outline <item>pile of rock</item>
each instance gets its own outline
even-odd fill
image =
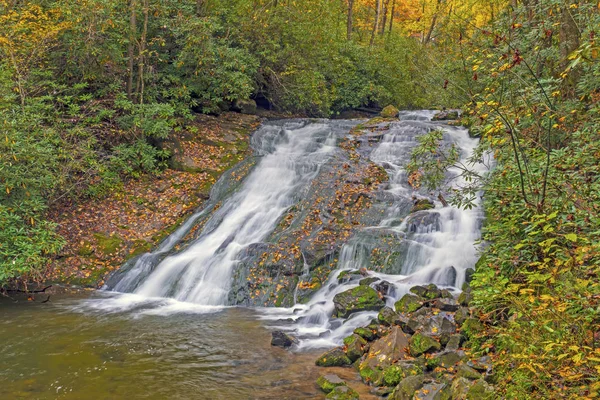
[[[326,352],[315,363],[320,366],[344,366],[355,365],[365,383],[373,386],[373,393],[396,400],[424,399],[437,400],[464,399],[484,399],[493,396],[491,360],[487,357],[469,359],[461,347],[464,341],[483,329],[479,320],[471,316],[471,311],[468,307],[470,299],[469,287],[456,299],[450,291],[440,289],[433,284],[426,286],[415,286],[395,304],[394,309],[382,305],[382,300],[376,301],[369,288],[377,295],[376,289],[363,285],[337,295],[336,312],[338,316],[346,316],[352,312],[380,307],[378,317],[367,326],[358,328],[344,340],[344,345]],[[346,389],[341,393],[319,383],[320,387],[335,399],[353,399],[358,397]],[[320,381],[332,381],[326,374]],[[342,381],[338,386],[346,386]]]

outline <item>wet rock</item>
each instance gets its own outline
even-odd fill
[[[376,290],[368,286],[359,286],[338,294],[334,297],[335,315],[338,317],[345,318],[354,312],[363,311],[376,311],[380,309],[385,305],[382,299],[380,299]]]
[[[452,312],[458,310],[459,306],[458,302],[452,298],[440,298],[435,300],[433,307],[439,309],[443,311]]]
[[[401,313],[411,313],[417,310],[422,307],[423,303],[418,296],[410,294],[405,294],[402,298],[395,303],[395,308],[396,312]]]
[[[232,107],[232,110],[235,111],[240,112],[244,114],[249,114],[251,115],[256,114],[257,110],[257,105],[255,101],[253,100],[240,99],[235,101]]]
[[[326,397],[326,399],[341,400],[359,400],[359,394],[354,390],[347,386],[336,386]]]
[[[346,347],[346,354],[351,361],[354,362],[363,355],[364,351],[364,346],[368,343],[365,339],[358,335],[354,334],[344,339],[344,344]]]
[[[443,289],[442,291],[441,289],[441,297],[447,299],[453,299],[454,297],[452,293],[452,292],[447,289]],[[454,270],[454,267],[450,267],[453,268]]]
[[[494,392],[493,387],[483,380],[478,380],[475,384],[471,386],[467,393],[466,400],[482,400],[489,399],[493,398]]]
[[[461,326],[464,322],[470,316],[470,312],[469,308],[465,307],[460,307],[455,313],[454,317],[455,321],[458,326]]]
[[[273,333],[272,331],[272,336],[271,345],[274,346],[286,348],[289,347],[298,342],[296,338],[290,335],[289,335],[282,331],[274,331]]]
[[[394,118],[398,117],[399,111],[397,108],[392,105],[388,105],[381,111],[380,116],[386,118]]]
[[[346,283],[355,280],[363,278],[364,277],[360,274],[359,270],[346,270],[339,273],[338,278],[338,283]]]
[[[413,207],[410,212],[413,213],[420,211],[428,210],[436,208],[435,207],[435,205],[431,200],[427,199],[420,199],[415,201]]]
[[[337,387],[340,386],[345,386],[346,382],[344,381],[338,376],[334,374],[329,374],[318,377],[317,384],[325,393],[329,393]]]
[[[383,295],[391,295],[393,290],[393,285],[390,283],[386,281],[380,281],[380,282],[376,284],[372,287],[376,290]]]
[[[359,285],[366,286],[368,286],[375,282],[379,281],[379,278],[373,277],[367,277],[369,278],[365,278],[359,281]]]
[[[323,354],[317,359],[316,364],[318,366],[326,367],[351,365],[352,361],[348,357],[342,348],[338,347],[328,351]]]
[[[398,325],[400,324],[399,315],[390,308],[389,307],[385,307],[383,308],[382,308],[378,315],[378,321],[382,324],[387,326]]]
[[[393,387],[397,385],[405,378],[411,376],[419,375],[423,374],[423,367],[417,363],[412,361],[400,361],[386,368],[383,372],[383,384],[388,385]]]
[[[481,379],[482,375],[474,369],[464,364],[457,367],[457,371],[456,376],[457,377],[465,378],[471,380],[476,380]]]
[[[394,400],[412,400],[416,391],[422,388],[427,381],[432,379],[426,377],[422,375],[418,375],[412,376],[406,378],[401,381],[390,396],[389,399]]]
[[[449,384],[437,382],[433,382],[425,385],[419,390],[415,393],[414,398],[421,400],[451,400],[451,388]]]
[[[441,345],[438,341],[431,337],[420,333],[417,333],[411,337],[410,342],[410,354],[415,357],[417,357],[425,353],[438,351],[441,349]]]
[[[407,355],[406,350],[409,344],[408,336],[398,327],[392,327],[389,334],[373,342],[365,359],[359,365],[359,373],[365,382],[371,382],[377,385],[381,384],[383,376],[383,370],[398,361],[405,359]]]
[[[426,286],[417,286],[410,288],[410,292],[424,299],[431,300],[441,297],[441,291],[435,284],[431,284]]]
[[[459,349],[461,344],[464,340],[463,336],[459,334],[455,334],[450,336],[448,341],[446,345],[446,350],[453,351],[455,351]]]
[[[459,112],[457,111],[450,111],[444,110],[440,112],[435,114],[431,120],[436,121],[457,120],[459,117]]]
[[[368,328],[360,327],[354,330],[354,333],[360,336],[366,340],[370,341],[374,340],[377,336],[375,332]]]
[[[475,273],[475,269],[471,268],[468,268],[465,272],[465,283],[470,284],[472,281],[473,277]]]

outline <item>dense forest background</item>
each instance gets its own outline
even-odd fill
[[[600,71],[597,41],[600,5],[596,1],[530,0],[303,0],[200,0],[194,1],[152,0],[0,1],[0,284],[44,279],[51,261],[65,242],[46,217],[48,209],[65,199],[97,199],[121,188],[122,182],[164,170],[170,156],[160,143],[187,126],[197,113],[217,114],[254,105],[285,115],[329,117],[360,107],[375,108],[392,104],[400,108],[460,107],[466,112],[462,122],[481,138],[479,154],[491,150],[498,166],[490,177],[471,176],[473,188],[457,195],[456,202],[466,207],[483,184],[488,217],[483,235],[489,244],[479,263],[472,290],[483,326],[472,341],[474,351],[492,354],[500,377],[497,383],[501,394],[509,398],[594,398],[600,390],[600,289],[598,281],[600,257],[600,168]],[[414,165],[416,177],[427,177],[428,165]],[[439,151],[431,140],[429,152]]]

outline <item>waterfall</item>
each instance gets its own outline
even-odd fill
[[[133,294],[132,303],[146,299],[163,298],[204,306],[221,306],[226,305],[233,270],[238,261],[237,256],[250,245],[262,241],[272,232],[283,213],[300,199],[312,180],[317,176],[320,167],[336,151],[335,142],[342,131],[333,129],[327,122],[292,121],[264,125],[252,138],[252,146],[261,159],[237,191],[225,198],[220,206],[210,217],[198,237],[181,251],[165,256],[182,238],[205,211],[196,214],[153,253],[146,254],[137,259],[134,265],[109,280],[104,289]]]
[[[342,248],[336,270],[331,275],[328,282],[317,292],[307,304],[301,304],[289,309],[265,309],[263,319],[273,321],[294,320],[293,325],[279,325],[281,329],[293,331],[300,339],[300,348],[328,347],[337,345],[357,327],[366,325],[377,316],[377,312],[363,312],[352,314],[348,320],[331,319],[334,309],[333,298],[337,294],[357,286],[363,275],[340,281],[338,277],[342,271],[356,270],[362,267],[372,267],[372,250],[379,244],[382,233],[395,235],[403,253],[400,261],[381,272],[368,271],[368,276],[379,279],[370,286],[384,283],[390,286],[385,303],[390,307],[414,285],[433,283],[456,292],[462,287],[467,269],[473,268],[477,258],[476,244],[480,237],[480,229],[483,216],[479,199],[475,200],[476,207],[469,209],[446,207],[433,195],[424,191],[416,191],[409,186],[404,168],[409,161],[412,150],[417,144],[417,137],[434,129],[443,129],[445,144],[453,143],[460,149],[461,163],[480,173],[485,173],[487,167],[483,164],[468,165],[468,159],[477,145],[477,140],[469,137],[466,129],[430,121],[435,112],[427,111],[400,113],[400,121],[393,123],[379,144],[370,154],[371,160],[386,169],[390,182],[381,195],[387,205],[379,224],[363,229],[351,238]],[[426,198],[436,203],[436,208],[407,215],[415,198]],[[455,189],[467,183],[459,177],[460,171],[452,168],[448,173]]]

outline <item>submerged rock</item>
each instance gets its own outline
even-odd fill
[[[293,336],[289,335],[282,331],[274,331],[273,333],[272,331],[272,336],[271,345],[274,346],[286,348],[291,346],[296,343],[297,343],[297,339]]]
[[[327,374],[318,378],[317,384],[325,393],[329,393],[337,387],[340,386],[345,386],[346,382],[344,381],[338,376],[334,374]]]
[[[326,367],[351,365],[353,363],[346,354],[342,348],[338,347],[328,351],[323,354],[317,359],[316,364],[318,366]]]
[[[335,316],[345,318],[354,312],[363,311],[377,311],[385,305],[383,301],[379,296],[376,290],[368,286],[359,286],[338,294],[336,294],[333,300],[335,308]]]

